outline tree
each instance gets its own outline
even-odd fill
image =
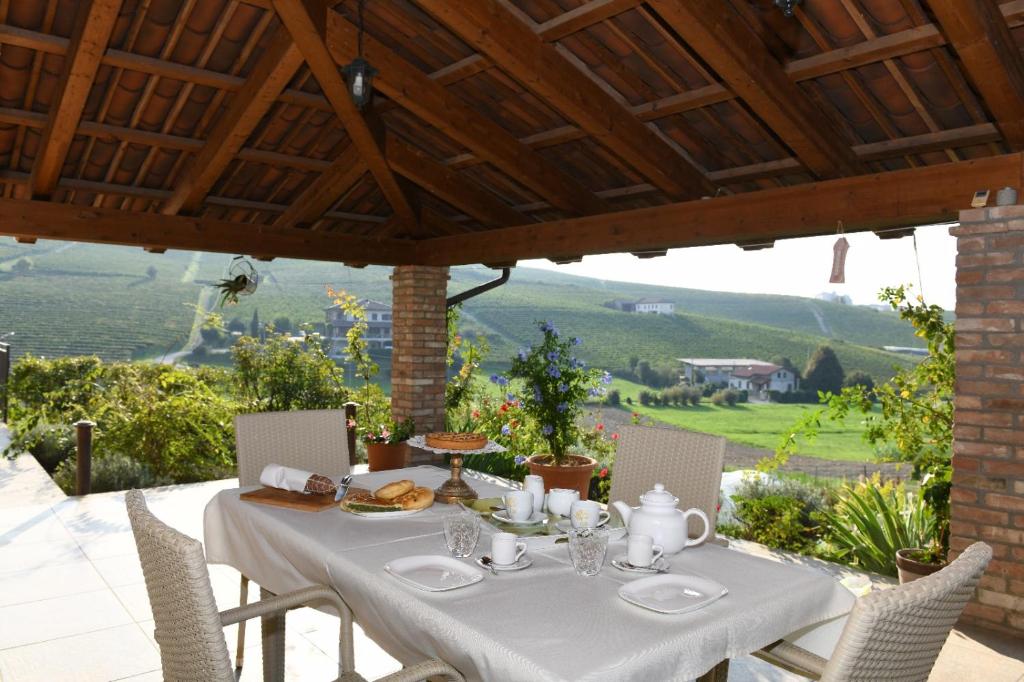
[[[842,389],[844,378],[844,371],[835,353],[830,346],[824,345],[818,347],[810,359],[804,373],[803,385],[805,389],[820,392],[825,394],[829,393],[838,394]]]
[[[801,374],[789,357],[783,356],[774,356],[770,362],[787,370],[794,374],[795,377],[800,378]]]
[[[273,324],[276,331],[282,333],[290,333],[293,329],[291,320],[287,317],[282,316],[274,319]]]
[[[11,266],[11,272],[12,272],[18,275],[23,275],[28,273],[32,268],[32,262],[25,258],[20,258]]]
[[[258,314],[258,309],[254,309],[253,316],[249,328],[249,333],[251,337],[258,339],[262,338],[262,330]]]
[[[151,280],[155,280],[157,276],[158,272],[157,268],[153,265],[151,265],[147,268],[146,273],[147,277]]]
[[[233,318],[227,325],[227,332],[234,332],[245,333],[246,329],[246,324],[237,318]]]
[[[635,371],[637,366],[640,361],[639,357],[635,355],[631,355],[629,358],[629,366],[631,371]]]
[[[856,370],[847,375],[843,384],[844,388],[862,386],[866,391],[871,392],[876,387],[873,378],[866,373],[860,370]]]

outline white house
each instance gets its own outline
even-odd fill
[[[388,304],[368,299],[363,299],[358,302],[365,308],[367,320],[367,330],[364,337],[370,349],[392,349],[392,308]],[[325,308],[327,336],[331,339],[332,356],[341,356],[344,352],[347,331],[355,324],[353,316],[344,312],[338,304]]]
[[[674,303],[659,299],[653,299],[645,298],[637,300],[634,304],[634,308],[637,313],[650,313],[664,315],[670,315],[674,313]]]
[[[756,359],[716,358],[678,358],[682,366],[684,379],[691,384],[705,383],[716,384],[727,384],[732,375],[732,372],[742,367],[754,365],[766,364]]]
[[[789,392],[799,389],[799,380],[793,372],[777,365],[756,359],[744,358],[679,358],[683,371],[683,377],[689,384],[724,384],[739,390],[746,390],[757,397],[770,391]]]

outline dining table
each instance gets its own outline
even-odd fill
[[[203,515],[207,562],[232,566],[273,594],[318,584],[329,585],[340,594],[367,635],[404,665],[434,656],[449,662],[469,680],[520,680],[560,682],[602,680],[633,681],[710,679],[731,658],[749,654],[798,631],[813,631],[818,623],[832,626],[851,609],[855,599],[833,576],[809,567],[772,561],[708,542],[667,557],[671,574],[710,578],[729,590],[725,596],[690,613],[668,614],[648,610],[619,598],[620,587],[645,576],[613,569],[610,559],[626,552],[623,538],[610,543],[603,568],[597,576],[577,576],[566,545],[555,536],[526,538],[532,566],[518,572],[484,573],[483,580],[452,591],[433,592],[416,589],[386,572],[385,565],[407,556],[448,555],[443,532],[443,517],[453,506],[437,503],[419,513],[398,518],[367,518],[342,511],[337,505],[323,512],[310,512],[252,503],[239,498],[248,488],[223,490],[211,499]],[[372,490],[388,482],[404,478],[434,489],[450,476],[448,472],[432,465],[355,475],[352,485]],[[510,488],[494,480],[469,479],[482,498],[499,497]],[[491,534],[499,530],[485,522],[474,555],[461,561],[476,568],[475,559],[489,552]],[[284,638],[283,626],[273,636]]]

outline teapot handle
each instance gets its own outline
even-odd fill
[[[711,530],[709,520],[706,514],[701,509],[693,508],[683,512],[687,530],[688,528],[688,521],[690,516],[693,515],[702,519],[705,527],[704,532],[698,539],[687,539],[685,547],[697,545],[705,541],[709,535]]]

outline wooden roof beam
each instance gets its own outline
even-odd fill
[[[324,232],[278,228],[264,225],[242,224],[208,218],[133,212],[40,201],[0,199],[0,234],[16,237],[78,241],[96,243],[228,253],[255,253],[259,255],[340,262],[350,260],[374,264],[417,263],[418,257],[415,242],[407,240],[379,239]]]
[[[661,17],[718,75],[795,154],[819,178],[829,178],[857,174],[865,170],[831,121],[821,112],[790,77],[756,34],[730,4],[715,0],[651,0],[650,5]]]
[[[326,0],[273,0],[273,7],[299,47],[310,69],[355,146],[399,220],[411,229],[415,229],[419,221],[413,205],[388,165],[379,142],[379,134],[370,128],[370,124],[353,102],[338,65],[327,46],[327,20],[329,14],[333,15]]]
[[[1024,149],[1024,58],[1012,36],[999,4],[994,0],[930,0],[929,4],[939,24],[962,63],[967,75],[991,112],[1008,145],[1015,150]]]
[[[627,163],[649,182],[673,197],[686,198],[714,192],[714,187],[699,170],[654,132],[636,118],[627,108],[581,71],[553,46],[544,42],[532,29],[498,0],[476,0],[471,3],[452,3],[447,0],[416,0],[416,4],[493,62],[527,89],[574,122],[597,142]]]
[[[367,171],[367,166],[361,159],[355,145],[349,145],[330,166],[313,181],[306,188],[274,222],[274,226],[287,228],[312,226],[335,204],[357,184]]]
[[[73,32],[69,42],[62,75],[57,88],[57,100],[51,108],[47,124],[39,144],[39,152],[34,162],[29,190],[30,196],[47,197],[55,190],[69,149],[118,16],[123,0],[90,0],[78,4]]]
[[[237,155],[251,134],[302,65],[302,54],[286,30],[280,29],[269,46],[259,58],[241,90],[233,96],[226,111],[220,115],[206,142],[179,183],[172,196],[162,207],[162,212],[167,215],[195,212],[229,164]]]
[[[975,188],[1022,187],[1024,155],[1016,154],[827,181],[587,217],[499,229],[451,238],[440,238],[419,242],[421,258],[430,264],[447,265],[574,256],[603,253],[634,252],[728,243],[764,242],[768,240],[834,233],[836,222],[841,219],[847,232],[922,225],[955,219],[959,211],[969,207]]]
[[[380,71],[373,85],[396,103],[474,152],[481,159],[492,164],[513,179],[559,208],[573,214],[594,214],[609,210],[608,205],[553,163],[517,140],[504,129],[468,105],[433,79],[371,36],[364,35],[364,56]],[[335,11],[328,15],[327,37],[328,45],[339,64],[351,61],[356,55],[356,27]]]

